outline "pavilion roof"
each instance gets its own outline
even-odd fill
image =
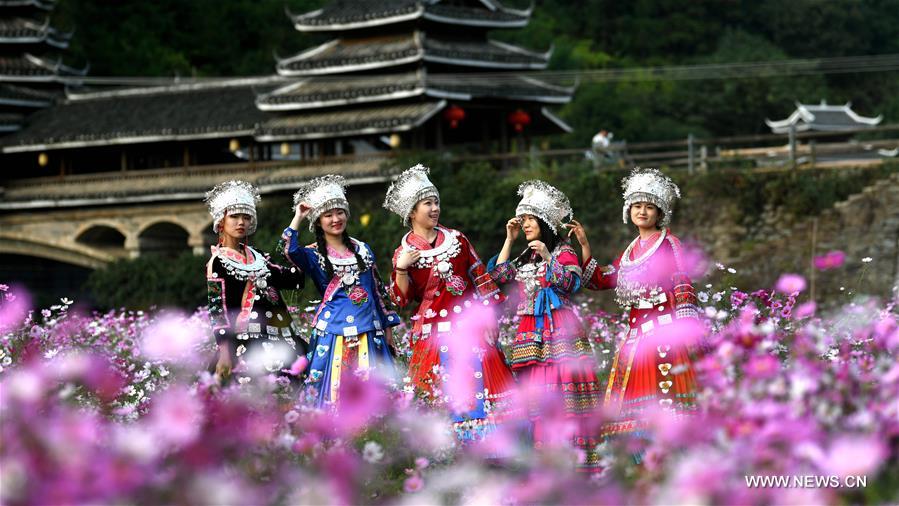
[[[835,131],[852,130],[877,126],[883,119],[882,115],[875,117],[868,117],[862,116],[853,111],[850,103],[839,105],[828,105],[824,100],[819,104],[796,104],[797,108],[791,115],[782,120],[775,121],[766,119],[766,124],[771,128],[773,133],[788,133],[792,126],[797,132],[813,130],[822,131]]]

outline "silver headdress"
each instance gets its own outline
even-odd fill
[[[408,225],[409,215],[419,201],[429,197],[439,197],[439,192],[428,177],[430,169],[421,164],[417,164],[403,172],[388,189],[383,206],[401,217],[404,225]]]
[[[656,169],[635,167],[629,176],[623,179],[622,184],[624,201],[623,210],[623,221],[626,225],[629,220],[629,210],[632,205],[639,202],[647,202],[655,205],[663,211],[664,215],[659,223],[659,227],[666,227],[670,224],[674,203],[681,195],[678,186],[667,176]]]
[[[345,196],[346,181],[344,177],[337,175],[328,175],[316,178],[302,185],[294,195],[294,208],[302,202],[307,204],[312,208],[308,216],[309,220],[309,230],[313,231],[316,222],[322,213],[335,209],[343,209],[349,217],[349,204]]]
[[[241,214],[250,215],[252,219],[248,231],[248,236],[256,231],[257,225],[256,205],[260,200],[258,189],[246,181],[232,180],[220,184],[216,186],[206,194],[205,202],[213,219],[213,231],[219,234],[221,221],[226,215]]]
[[[516,209],[516,215],[519,216],[527,214],[536,216],[552,227],[561,234],[563,224],[573,213],[569,200],[563,192],[543,181],[537,180],[522,182],[518,189],[518,195],[523,197]]]

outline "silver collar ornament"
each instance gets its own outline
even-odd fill
[[[409,225],[409,216],[418,202],[426,198],[433,197],[439,198],[439,192],[428,177],[431,170],[420,163],[403,172],[391,185],[387,192],[383,206],[401,217],[405,226]]]
[[[662,228],[669,227],[675,201],[681,196],[679,188],[672,180],[657,169],[635,167],[629,176],[623,179],[622,184],[624,201],[622,218],[625,224],[629,223],[630,208],[634,203],[645,202],[653,204],[663,211],[664,215],[658,225]]]

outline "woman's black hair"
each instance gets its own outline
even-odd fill
[[[540,218],[534,215],[530,215],[538,222],[540,231],[540,236],[538,240],[542,241],[547,247],[548,251],[553,252],[560,243],[561,239],[556,232],[555,229]],[[521,255],[516,263],[522,264],[537,260],[539,256],[535,257],[534,255]],[[528,258],[521,258],[525,256]]]
[[[314,226],[317,249],[324,259],[326,273],[328,278],[332,278],[334,274],[333,266],[330,261],[327,251],[327,245],[324,230],[317,221]],[[354,253],[357,263],[360,272],[364,272],[366,268],[365,263],[360,254],[356,250],[354,245],[348,233],[345,228],[342,235],[342,241],[349,251]]]

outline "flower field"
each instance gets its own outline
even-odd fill
[[[26,292],[0,284],[0,500],[5,504],[768,504],[877,504],[899,502],[899,329],[895,307],[867,298],[848,299],[844,305],[823,310],[804,297],[805,279],[787,273],[771,288],[756,291],[696,284],[704,314],[700,322],[672,327],[695,351],[695,367],[701,390],[695,414],[676,418],[663,411],[649,414],[651,430],[642,438],[614,439],[600,445],[604,471],[590,478],[574,472],[578,457],[566,442],[572,428],[556,398],[521,390],[512,402],[541,402],[553,437],[537,451],[528,443],[520,422],[511,418],[483,443],[459,448],[449,430],[448,416],[442,406],[424,403],[403,388],[402,378],[362,380],[351,376],[341,384],[341,404],[338,412],[312,410],[296,380],[240,374],[223,386],[208,372],[214,351],[204,310],[189,315],[172,311],[84,313],[68,298],[49,308],[32,308]],[[601,379],[608,374],[616,344],[627,325],[620,316],[598,312],[585,293],[578,306],[593,342]],[[817,261],[821,270],[839,267],[843,259],[835,254]],[[592,416],[597,431],[611,415],[600,410]],[[504,319],[501,341],[514,333],[514,320]],[[295,316],[308,327],[309,313],[299,307]],[[633,455],[639,452],[644,463],[635,465]]]

